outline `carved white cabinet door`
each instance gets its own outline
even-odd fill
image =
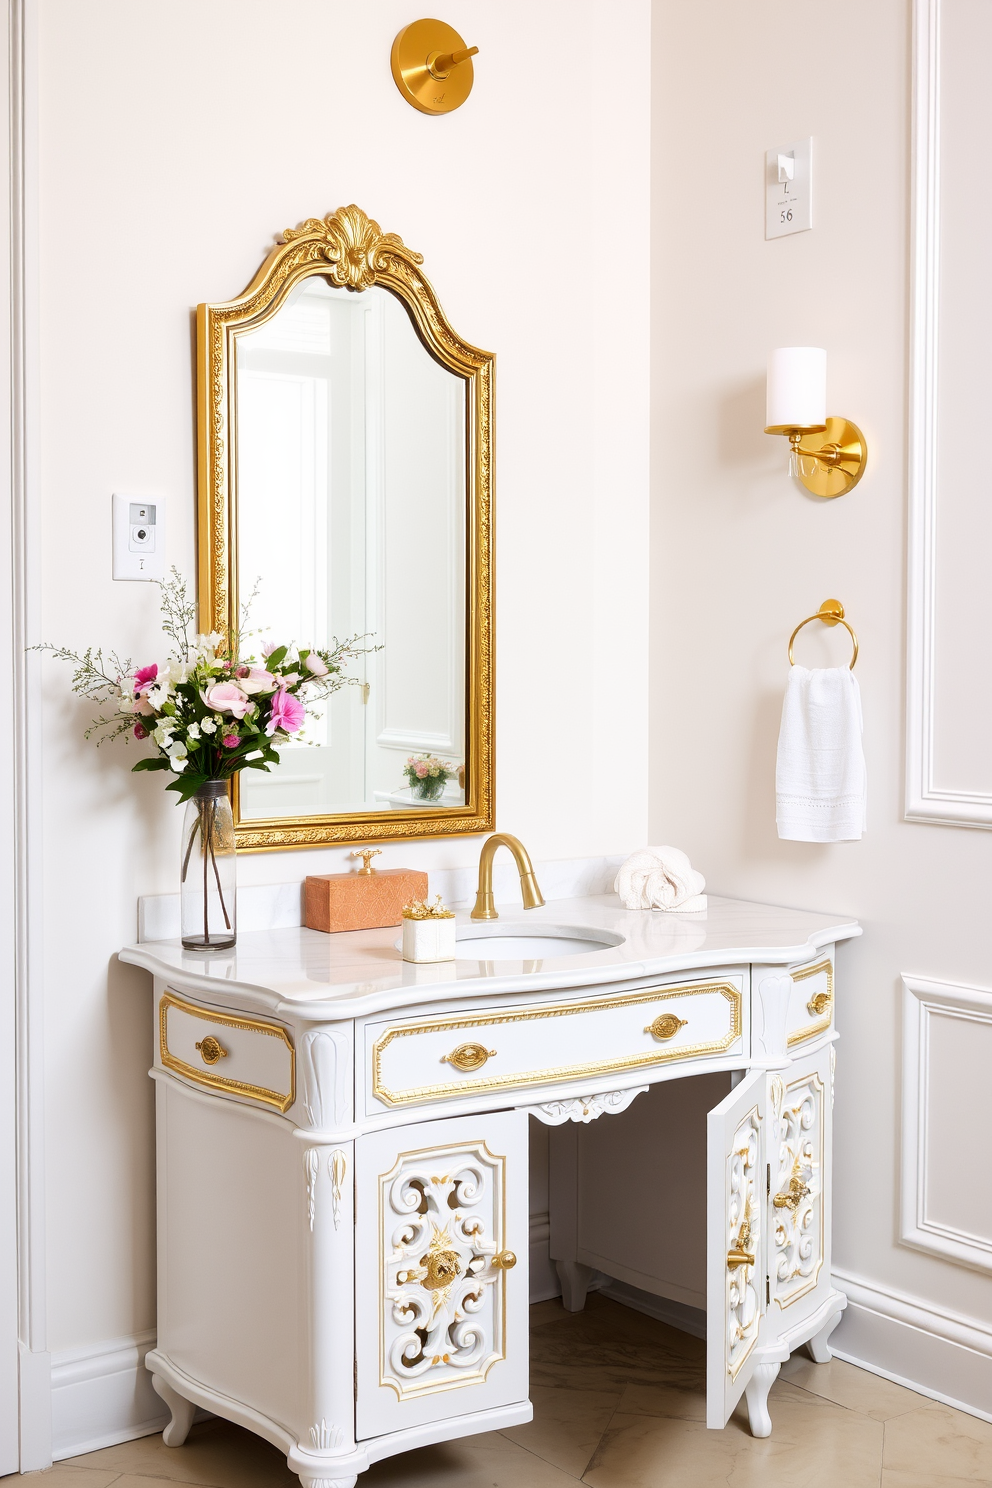
[[[832,1291],[829,1246],[830,1163],[834,1045],[830,1044],[797,1058],[791,1067],[769,1078],[767,1146],[769,1204],[767,1251],[771,1321],[777,1332],[792,1327],[817,1310]]]
[[[528,1170],[526,1113],[519,1111],[426,1122],[368,1134],[356,1142],[356,1275],[357,1435],[360,1439],[528,1399]]]
[[[763,1340],[766,1303],[766,1125],[768,1117],[767,1074],[762,1069],[745,1078],[707,1117],[707,1427],[722,1429],[754,1372],[756,1351]]]

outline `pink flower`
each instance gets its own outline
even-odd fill
[[[312,651],[306,656],[305,666],[311,674],[317,677],[323,677],[328,675],[329,669],[325,663],[316,651]]]
[[[155,662],[147,666],[140,668],[134,673],[135,691],[139,694],[146,692],[154,683],[158,675],[158,667]]]
[[[422,779],[426,777],[428,772],[427,766],[423,761],[419,761],[415,766],[415,771],[419,779]]]
[[[201,697],[208,708],[214,712],[229,713],[237,719],[243,719],[251,704],[251,700],[243,690],[232,682],[214,682],[201,691]]]
[[[290,734],[298,731],[304,722],[305,710],[304,705],[283,686],[274,695],[271,701],[271,709],[265,732],[271,736],[278,728]]]
[[[278,643],[274,642],[269,642],[262,646],[262,655],[267,658],[274,651],[278,648]]]
[[[149,732],[142,723],[138,722],[135,725],[133,730],[134,736],[137,740],[143,740],[149,737]]]
[[[273,690],[278,686],[277,678],[272,674],[263,668],[253,667],[244,669],[245,674],[241,678],[241,685],[244,691],[250,694]]]
[[[249,676],[251,669],[248,665],[239,665],[235,670],[235,675],[240,679]]]
[[[222,742],[224,747],[231,749],[235,748],[240,742],[240,737],[236,734],[229,734],[224,736]]]

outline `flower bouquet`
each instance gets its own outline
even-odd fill
[[[192,949],[223,949],[235,944],[235,842],[228,783],[242,769],[268,770],[279,761],[279,748],[300,734],[308,709],[325,701],[342,686],[359,684],[360,678],[343,674],[348,660],[364,652],[357,636],[328,648],[265,644],[258,659],[248,653],[247,606],[237,633],[194,635],[195,606],[175,568],[170,579],[161,583],[163,629],[174,645],[169,659],[136,668],[113,652],[90,648],[81,654],[46,643],[37,647],[73,664],[72,692],[101,704],[102,711],[85,734],[100,744],[124,735],[152,745],[155,752],[138,759],[132,771],[168,771],[175,777],[166,787],[188,803],[182,838],[181,878],[183,946]]]
[[[404,773],[411,787],[413,798],[432,801],[439,799],[447,782],[457,774],[458,766],[449,761],[424,752],[409,757],[404,768]]]

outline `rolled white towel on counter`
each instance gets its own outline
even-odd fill
[[[697,913],[707,910],[704,875],[693,869],[686,854],[671,846],[644,848],[633,853],[622,865],[615,881],[615,889],[627,909],[648,909],[679,913]]]

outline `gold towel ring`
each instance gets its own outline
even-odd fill
[[[805,625],[817,620],[831,627],[841,623],[848,632],[853,642],[853,653],[849,668],[854,668],[859,652],[858,639],[853,629],[844,617],[845,613],[843,604],[839,600],[829,599],[822,603],[817,613],[801,621],[796,627],[789,640],[788,653],[790,665],[795,665],[793,653],[794,642],[799,632]]]

